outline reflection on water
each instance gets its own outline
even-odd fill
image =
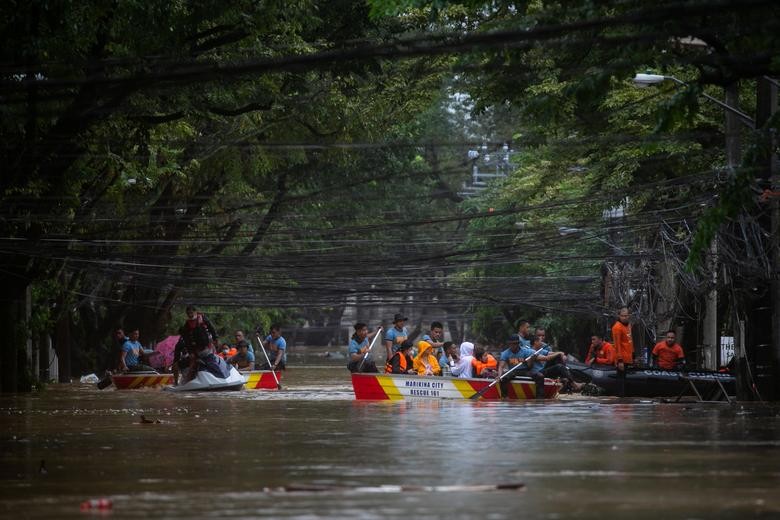
[[[458,401],[354,402],[347,372],[340,368],[292,368],[284,374],[282,391],[251,391],[181,395],[154,390],[100,391],[90,386],[53,386],[38,395],[0,396],[0,514],[35,518],[83,517],[78,505],[87,498],[108,497],[113,501],[112,516],[124,518],[274,517],[321,518],[399,518],[413,516],[447,518],[601,518],[615,516],[689,518],[780,517],[780,410],[777,406],[664,404],[650,400],[623,403],[614,399],[566,399],[543,403],[515,403]],[[458,490],[447,486],[525,482],[525,491]],[[278,491],[303,486],[321,486],[312,491]],[[398,486],[434,487],[399,492]],[[142,424],[140,416],[160,423]]]

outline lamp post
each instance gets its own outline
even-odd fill
[[[705,316],[703,326],[703,338],[704,368],[711,370],[717,369],[718,337],[717,306],[718,299],[717,292],[717,236],[712,240],[708,257],[710,271],[712,275],[712,287],[706,296]],[[740,122],[752,130],[756,130],[756,121],[738,109],[706,93],[700,92],[703,97],[723,108],[726,112],[726,148],[729,167],[733,168],[739,161],[737,161],[739,144],[733,122],[735,115]],[[645,73],[637,73],[633,79],[634,84],[640,88],[644,88],[670,81],[682,86],[688,86],[687,83],[673,76]]]
[[[667,81],[671,81],[679,85],[688,86],[687,83],[673,76],[658,75],[658,74],[639,73],[634,76],[633,83],[640,88],[645,88],[652,85],[657,85]],[[702,91],[701,96],[718,105],[725,110],[739,117],[740,121],[751,129],[755,129],[755,121],[748,115],[734,107],[725,103],[714,97]]]

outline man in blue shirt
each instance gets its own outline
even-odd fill
[[[404,323],[409,319],[401,314],[395,314],[393,321],[393,327],[389,328],[386,333],[384,338],[384,342],[386,350],[386,358],[389,362],[394,353],[401,344],[408,339],[408,331]]]
[[[423,335],[422,340],[427,342],[433,346],[434,352],[438,352],[442,348],[444,344],[443,339],[443,326],[441,322],[436,321],[431,322],[431,323],[429,332]],[[443,355],[443,352],[440,353]]]
[[[138,340],[140,335],[139,330],[135,328],[131,333],[123,345],[120,353],[119,370],[124,372],[129,371],[154,371],[153,368],[142,363],[143,356],[151,354],[153,350],[144,349]]]
[[[255,356],[253,347],[251,341],[245,337],[244,332],[238,329],[235,333],[236,347],[238,351],[239,345],[241,341],[245,341],[247,345],[247,359],[251,364],[254,369],[255,363]]]
[[[518,330],[517,335],[519,338],[521,348],[522,347],[531,347],[531,342],[529,338],[530,324],[527,320],[520,320],[518,323]]]
[[[379,371],[374,361],[364,355],[368,352],[370,345],[369,338],[373,338],[381,329],[369,333],[366,323],[356,323],[354,327],[356,331],[350,340],[348,348],[348,369],[353,372],[375,373]]]
[[[499,377],[516,367],[510,377],[528,377],[532,379],[536,386],[536,397],[539,399],[544,398],[544,375],[539,371],[534,370],[528,365],[534,361],[534,355],[535,351],[529,346],[521,346],[522,338],[517,333],[508,338],[506,342],[507,348],[500,354],[498,371]],[[508,382],[502,379],[502,390],[505,394]]]
[[[552,352],[551,347],[544,342],[545,332],[544,328],[537,328],[532,345],[528,351],[534,357],[530,361],[532,364],[532,371],[540,373],[547,377],[560,379],[563,384],[563,392],[569,392],[579,390],[582,386],[575,382],[569,369],[565,364],[566,356],[563,351]],[[535,355],[532,354],[541,348],[541,351]]]
[[[451,370],[457,361],[459,352],[457,344],[456,346],[450,341],[443,342],[443,352],[439,359],[439,363],[442,370],[442,375],[444,376],[451,375]]]
[[[281,335],[281,329],[280,325],[275,324],[271,326],[271,332],[266,338],[266,344],[268,348],[268,356],[271,363],[271,366],[265,369],[269,370],[286,369],[286,341]]]

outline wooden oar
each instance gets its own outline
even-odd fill
[[[483,388],[469,398],[473,400],[478,399],[483,395],[491,388],[497,384],[505,378],[511,373],[519,368],[524,365],[526,365],[526,361],[530,358],[535,356],[539,354],[545,347],[543,346],[532,354],[533,355],[527,357],[523,362],[517,364],[509,370],[498,377],[492,382],[487,386]]]
[[[368,349],[364,355],[358,367],[357,372],[359,373],[365,361],[369,355],[377,338],[379,337],[382,330],[382,329],[381,325],[377,330],[375,335],[373,339],[370,344]]]
[[[256,333],[256,337],[258,341],[265,358],[270,369],[277,386],[277,389],[279,390],[283,389],[276,375],[272,364],[271,363],[265,348],[259,334]]]

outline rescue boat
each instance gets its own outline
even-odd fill
[[[142,388],[149,387],[163,387],[173,384],[173,374],[161,374],[154,372],[130,372],[121,374],[111,374],[111,380],[116,388],[121,390]]]
[[[368,400],[471,399],[475,394],[491,384],[493,379],[476,378],[464,379],[452,377],[424,376],[401,374],[352,373],[352,383],[356,400]],[[536,395],[536,384],[529,378],[517,378],[506,381],[504,385],[496,385],[484,392],[480,399],[491,400],[534,400]],[[545,399],[553,399],[557,397],[561,386],[556,380],[545,379]],[[501,386],[505,387],[502,392]]]
[[[567,362],[576,381],[591,383],[602,389],[604,395],[631,397],[674,397],[680,395],[694,395],[698,393],[703,399],[709,395],[716,398],[724,392],[728,396],[736,394],[736,379],[731,373],[700,370],[683,371],[662,369],[655,367],[629,367],[626,371],[623,390],[615,367],[606,365],[591,365],[575,362]]]
[[[274,379],[274,373],[269,370],[253,370],[251,371],[240,371],[241,374],[246,377],[246,381],[244,384],[244,390],[267,389],[277,389],[277,379],[281,381],[281,371],[275,371],[276,379]]]

